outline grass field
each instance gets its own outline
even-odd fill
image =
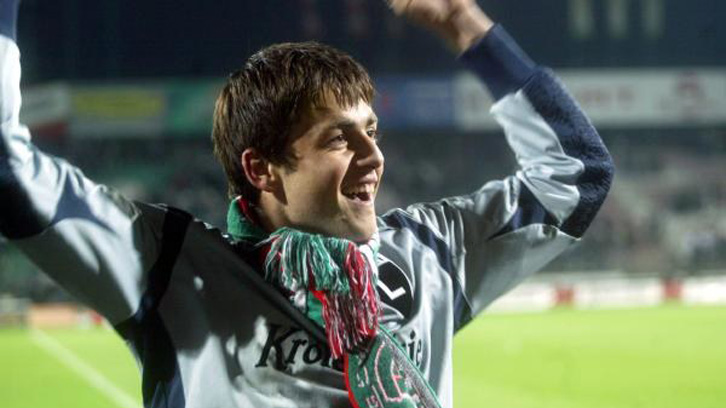
[[[646,407],[669,408],[722,408],[726,404],[726,307],[697,307],[665,306],[651,309],[596,311],[561,310],[540,314],[486,315],[471,324],[458,336],[455,346],[455,408],[499,407],[514,408],[627,408]],[[140,407],[139,378],[135,364],[121,341],[111,332],[102,329],[37,331],[6,329],[0,331],[0,408],[75,407],[80,408],[121,407]]]

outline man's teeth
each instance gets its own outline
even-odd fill
[[[353,188],[344,190],[343,193],[346,195],[367,194],[371,194],[374,190],[374,186],[371,184],[365,184],[367,185],[360,186]]]

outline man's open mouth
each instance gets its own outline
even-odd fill
[[[355,201],[365,202],[369,202],[373,199],[373,195],[375,187],[371,184],[366,184],[357,187],[344,190],[343,193],[348,199]]]
[[[372,194],[370,193],[355,193],[351,194],[344,194],[345,196],[351,200],[358,201],[367,202],[371,200],[372,198]]]

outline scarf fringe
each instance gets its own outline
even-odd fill
[[[272,244],[265,263],[266,279],[277,282],[290,291],[311,290],[322,305],[322,315],[331,352],[334,358],[340,358],[345,351],[357,351],[363,349],[376,334],[378,325],[379,301],[375,287],[375,274],[364,254],[352,242],[341,239],[305,233],[288,228],[282,228],[271,235],[268,241]]]

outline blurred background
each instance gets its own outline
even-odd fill
[[[106,183],[139,200],[167,203],[187,210],[211,224],[223,227],[227,204],[224,175],[212,156],[210,137],[212,105],[226,75],[241,66],[249,55],[269,43],[315,39],[349,51],[369,69],[379,88],[376,103],[387,163],[384,186],[379,198],[379,211],[475,190],[486,181],[508,175],[515,169],[514,159],[495,123],[486,115],[491,102],[485,89],[457,63],[445,47],[428,33],[392,16],[380,0],[157,1],[23,0],[17,40],[22,51],[24,106],[23,116],[40,148],[74,162],[95,180]],[[726,2],[719,0],[532,0],[498,1],[479,1],[491,18],[500,21],[538,63],[554,68],[594,122],[614,157],[618,172],[610,195],[584,240],[543,272],[496,305],[493,310],[550,310],[557,307],[650,306],[667,304],[714,305],[726,303],[726,24]],[[8,244],[0,241],[0,295],[7,300],[0,312],[6,321],[31,305],[73,301]],[[719,348],[720,363],[726,362],[726,350]]]

